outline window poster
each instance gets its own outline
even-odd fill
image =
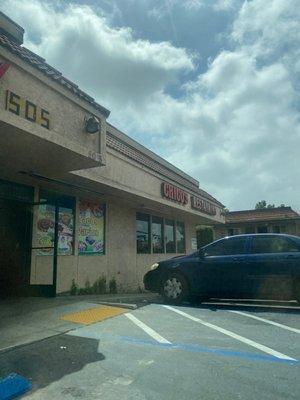
[[[69,255],[73,254],[74,232],[74,214],[72,209],[60,207],[59,210],[58,238],[58,255]]]
[[[55,223],[55,207],[51,205],[40,205],[38,209],[38,213],[36,229],[36,247],[39,247],[38,251],[38,255],[53,255]],[[59,207],[58,235],[58,255],[69,255],[73,254],[74,228],[74,214],[72,209]]]
[[[80,201],[79,206],[79,236],[78,249],[80,255],[97,254],[104,254],[104,226],[105,210],[105,206],[95,202],[84,201]]]

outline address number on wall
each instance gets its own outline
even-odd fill
[[[32,102],[28,100],[23,98],[15,93],[7,89],[6,94],[6,110],[7,110],[32,122],[36,123],[45,128],[50,129],[50,113],[46,110],[38,106]]]

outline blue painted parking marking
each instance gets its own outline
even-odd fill
[[[12,373],[7,376],[1,379],[0,380],[0,400],[9,400],[14,399],[30,390],[32,386],[30,382],[25,378],[15,373]]]
[[[140,345],[155,346],[162,347],[168,349],[182,350],[197,353],[207,353],[222,356],[237,357],[253,361],[264,361],[269,362],[282,363],[292,365],[300,365],[300,360],[290,360],[284,359],[269,355],[231,350],[220,348],[212,348],[195,344],[175,343],[174,342],[169,344],[164,343],[160,343],[156,341],[152,340],[147,340],[124,336],[119,336],[119,340],[120,339],[129,343]]]

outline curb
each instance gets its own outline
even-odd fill
[[[129,309],[135,310],[135,309],[139,308],[137,304],[122,303],[114,302],[110,302],[100,301],[102,302],[97,302],[97,304],[105,305],[108,306],[124,308]]]

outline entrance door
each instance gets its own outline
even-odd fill
[[[30,255],[28,251],[30,244],[30,237],[31,217],[26,203],[20,201],[0,199],[0,297],[4,297],[18,295],[22,295],[29,283],[30,267]]]
[[[59,210],[58,205],[49,204],[45,201],[44,201],[31,205],[32,219],[33,223],[32,228],[32,246],[30,247],[31,253],[31,267],[30,288],[29,292],[32,295],[56,296],[57,265],[58,233],[58,226]]]

